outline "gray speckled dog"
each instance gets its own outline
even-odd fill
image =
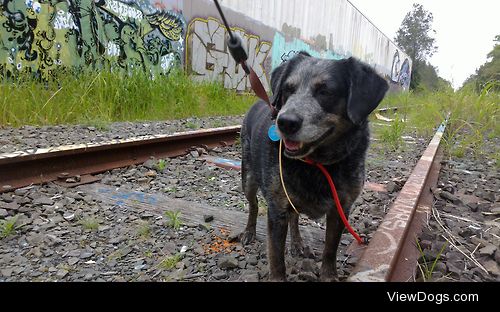
[[[341,60],[329,60],[314,58],[302,52],[275,69],[272,74],[271,85],[273,93],[272,104],[279,111],[276,121],[283,143],[283,173],[286,187],[292,201],[299,211],[314,219],[325,215],[327,223],[325,245],[322,257],[321,281],[330,281],[336,278],[336,255],[339,242],[344,226],[335,207],[326,179],[317,168],[298,160],[307,157],[324,165],[334,180],[341,203],[346,215],[363,188],[365,165],[365,156],[369,141],[368,116],[382,100],[388,88],[388,83],[367,65],[353,58]],[[287,229],[290,222],[292,250],[300,252],[303,246],[298,227],[298,217],[287,200],[280,181],[278,157],[279,153],[279,142],[273,142],[268,137],[268,129],[273,123],[270,109],[262,100],[253,105],[245,117],[241,131],[242,153],[242,184],[245,195],[249,202],[249,216],[247,226],[241,237],[242,244],[248,244],[255,239],[258,206],[256,194],[259,188],[268,204],[268,258],[270,269],[270,280],[286,281],[286,271],[284,258]]]

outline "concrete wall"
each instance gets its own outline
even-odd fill
[[[250,89],[250,83],[240,67],[235,64],[224,43],[226,33],[212,0],[0,0],[0,73],[9,75],[22,71],[38,72],[44,79],[48,79],[61,67],[118,67],[126,70],[141,69],[154,75],[158,73],[168,74],[169,70],[178,64],[183,64],[185,69],[197,80],[221,80],[226,87],[242,91]],[[243,38],[249,55],[249,62],[268,90],[271,70],[299,51],[304,50],[315,56],[334,59],[355,56],[370,64],[390,81],[394,87],[408,89],[412,61],[346,0],[275,0],[271,1],[255,0],[220,0],[231,28]]]
[[[408,90],[411,73],[411,59],[400,49],[347,0],[254,0],[250,1],[234,0],[220,0],[221,4],[237,11],[278,30],[277,34],[273,43],[273,67],[280,62],[282,56],[292,50],[307,50],[315,55],[334,59],[354,56],[368,63],[395,84],[399,84]]]

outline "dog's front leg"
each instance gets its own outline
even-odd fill
[[[336,281],[337,272],[336,265],[336,259],[337,251],[340,240],[344,226],[341,220],[336,211],[330,211],[327,215],[327,222],[325,244],[322,259],[321,275],[320,277],[321,281],[329,282],[332,281]]]
[[[274,203],[271,203],[268,211],[268,257],[270,273],[270,281],[286,281],[286,271],[284,257],[288,223],[288,212],[277,207],[273,207]]]

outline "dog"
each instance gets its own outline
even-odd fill
[[[339,198],[346,216],[351,206],[362,190],[365,176],[365,157],[369,142],[368,116],[383,99],[389,84],[368,65],[354,58],[331,60],[316,58],[304,52],[300,52],[276,68],[271,74],[272,104],[278,113],[275,122],[272,117],[272,109],[263,101],[256,102],[245,115],[241,131],[242,159],[242,189],[249,203],[249,213],[246,227],[240,238],[242,244],[248,244],[255,240],[258,209],[257,193],[259,188],[268,205],[268,233],[267,237],[269,272],[269,278],[273,281],[286,281],[285,244],[289,223],[291,235],[291,249],[299,253],[304,248],[298,226],[298,214],[293,210],[281,184],[279,162],[279,142],[272,141],[268,136],[269,127],[276,123],[283,145],[282,170],[284,182],[291,201],[299,212],[315,219],[326,215],[326,236],[320,275],[320,281],[335,281],[337,276],[336,263],[337,249],[344,226],[335,206],[327,180],[318,168],[300,161],[306,157],[325,166],[335,183]]]

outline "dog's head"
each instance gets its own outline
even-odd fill
[[[376,108],[383,98],[388,88],[388,83],[367,65],[353,58],[341,60],[329,60],[312,57],[306,53],[301,52],[288,61],[282,64],[273,71],[271,78],[271,85],[273,93],[272,104],[278,111],[277,124],[285,146],[285,153],[288,157],[301,158],[308,156],[319,146],[325,142],[332,143],[352,128],[362,126],[366,121],[369,114]]]

